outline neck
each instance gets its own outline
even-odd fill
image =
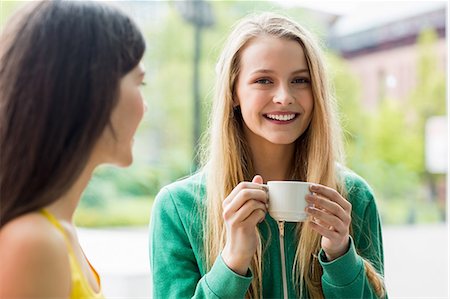
[[[258,145],[258,147],[251,146],[252,155],[254,168],[256,173],[262,176],[264,182],[276,180],[288,180],[290,175],[295,147],[294,144],[285,145],[265,144],[264,146]]]
[[[80,200],[82,194],[88,184],[96,165],[91,164],[93,163],[89,163],[84,169],[81,174],[71,187],[57,200],[45,208],[47,209],[59,219],[72,223],[73,221],[73,216],[76,209]]]

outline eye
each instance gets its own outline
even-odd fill
[[[143,83],[142,81],[140,85],[142,86],[146,86],[147,84],[147,83],[143,81]]]
[[[292,80],[292,83],[297,84],[307,84],[311,83],[310,79],[308,78],[296,78]]]
[[[262,84],[264,85],[272,83],[272,81],[266,78],[262,78],[264,79],[259,79],[255,81],[255,83]]]

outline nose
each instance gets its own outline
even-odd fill
[[[295,102],[295,98],[292,94],[289,88],[289,86],[280,85],[276,91],[275,95],[273,98],[274,103],[284,105],[289,105]]]
[[[146,101],[143,101],[144,109],[144,113],[148,111],[148,105]]]

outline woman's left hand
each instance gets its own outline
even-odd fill
[[[314,193],[311,195],[309,194],[305,197],[309,205],[305,210],[311,216],[310,226],[322,236],[321,242],[321,246],[327,257],[329,262],[343,255],[348,251],[349,245],[349,235],[351,220],[351,211],[352,207],[350,203],[345,199],[334,189],[318,184],[313,184],[309,189]]]

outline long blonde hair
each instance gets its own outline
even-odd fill
[[[334,188],[344,195],[346,191],[343,182],[339,181],[336,175],[336,163],[342,161],[340,130],[335,116],[333,95],[331,96],[321,52],[317,43],[307,31],[294,22],[283,16],[267,13],[245,18],[235,26],[226,43],[216,67],[217,78],[210,122],[209,146],[203,157],[203,163],[207,173],[207,199],[205,213],[204,242],[206,266],[209,270],[226,243],[226,235],[222,212],[222,202],[239,182],[251,180],[255,173],[249,149],[243,133],[243,121],[241,115],[232,107],[235,88],[240,69],[240,51],[249,41],[259,36],[268,35],[284,39],[296,41],[302,46],[310,72],[314,102],[314,107],[309,127],[296,142],[296,149],[293,163],[292,178],[321,184]],[[320,247],[321,236],[306,225],[297,224],[297,235],[299,239],[292,271],[298,293],[300,297],[305,286],[311,298],[323,298],[321,283],[322,270],[317,257]],[[252,298],[262,297],[262,243],[260,238],[259,245],[250,265],[254,278],[245,297]],[[383,282],[372,267],[367,267],[369,278],[381,297]]]

